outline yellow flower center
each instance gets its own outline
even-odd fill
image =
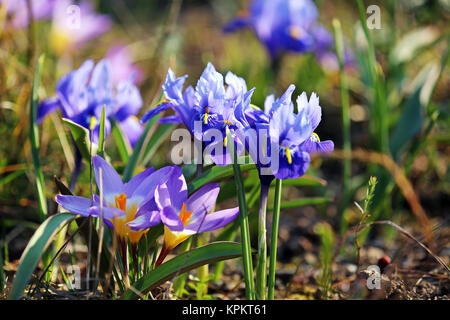
[[[171,250],[177,246],[180,243],[187,239],[191,234],[184,233],[183,231],[179,232],[170,230],[171,229],[165,226],[164,229],[164,244],[167,249]],[[193,210],[188,211],[186,210],[187,206],[184,202],[179,216],[184,226],[188,225],[189,223],[188,222],[193,212]]]
[[[140,239],[148,230],[131,231],[131,230],[127,223],[131,222],[135,218],[137,211],[137,207],[134,203],[131,207],[127,209],[127,197],[123,192],[119,196],[115,196],[115,207],[121,210],[126,212],[126,216],[115,217],[111,219],[115,231],[120,238],[124,239],[128,236],[132,244],[137,243]]]
[[[207,124],[209,113],[210,112],[209,107],[206,107],[206,108],[203,120],[205,125]]]
[[[292,163],[292,156],[290,150],[288,146],[284,146],[284,154],[285,154],[289,165],[293,164]],[[282,143],[280,141],[280,146],[283,147]]]

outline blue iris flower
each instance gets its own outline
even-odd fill
[[[275,177],[279,179],[297,178],[305,174],[309,166],[311,153],[324,153],[333,151],[334,143],[329,140],[322,142],[314,131],[320,122],[321,118],[321,109],[318,96],[314,92],[308,101],[305,91],[297,99],[298,114],[294,114],[294,105],[291,100],[292,94],[296,87],[291,84],[284,94],[277,100],[272,94],[265,99],[264,114],[259,114],[259,120],[253,122],[253,117],[248,118],[244,103],[240,103],[236,109],[235,116],[240,126],[237,131],[237,135],[244,145],[258,168],[262,184],[269,184]]]
[[[249,9],[239,14],[236,18],[225,25],[224,30],[228,33],[244,27],[248,27],[253,30],[259,39],[266,47],[272,58],[275,58],[285,51],[298,52],[315,52],[319,54],[325,50],[329,50],[333,44],[333,40],[330,34],[317,21],[319,14],[314,2],[310,0],[253,0],[250,5]]]
[[[105,111],[106,119],[105,124],[106,134],[110,133],[110,123],[109,119],[112,117],[116,120],[132,146],[138,140],[142,132],[142,127],[138,120],[135,116],[143,105],[142,99],[138,89],[133,83],[133,78],[123,80],[114,85],[112,81],[111,72],[111,67],[108,60],[105,59],[100,61],[95,65],[93,60],[87,60],[77,69],[72,71],[60,78],[56,86],[56,95],[41,102],[38,111],[37,123],[41,123],[46,115],[58,109],[62,111],[63,116],[88,129],[92,119],[95,118],[97,124],[93,131],[93,141],[98,143],[100,120],[103,106],[106,106]]]
[[[242,101],[246,101],[248,106],[254,89],[247,90],[245,80],[228,71],[225,77],[226,90],[225,88],[223,75],[216,71],[212,64],[208,63],[197,83],[196,87],[189,86],[183,91],[184,83],[187,75],[177,78],[171,69],[169,69],[163,88],[165,99],[154,108],[145,114],[140,121],[144,123],[159,113],[170,108],[175,111],[174,115],[168,116],[159,120],[160,123],[183,123],[195,139],[203,142],[205,149],[209,150],[212,160],[218,165],[230,164],[231,160],[226,141],[227,132],[231,133],[234,138],[234,131],[238,128],[236,123],[235,112],[236,106]],[[221,139],[216,139],[212,131],[220,132]],[[239,141],[235,140],[238,150],[243,150],[243,146],[239,144]]]

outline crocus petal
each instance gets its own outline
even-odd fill
[[[88,210],[90,215],[91,215],[95,217],[100,217],[102,214],[104,220],[110,220],[114,218],[123,217],[124,217],[128,214],[126,212],[118,208],[108,207],[103,207],[101,210],[99,206],[94,206]]]
[[[42,101],[40,104],[38,109],[37,120],[36,119],[37,124],[40,124],[43,120],[46,115],[54,111],[60,107],[59,100],[55,97],[51,98],[49,98]]]
[[[129,181],[124,185],[125,190],[125,194],[126,194],[128,198],[131,198],[133,194],[139,185],[149,176],[155,171],[153,167],[150,167],[135,176]]]
[[[136,188],[132,195],[132,197],[130,200],[130,204],[132,200],[132,202],[139,206],[154,197],[156,189],[159,184],[164,184],[169,177],[174,167],[175,166],[169,166],[160,169],[154,172],[142,181]]]
[[[166,226],[172,231],[181,231],[185,228],[184,227],[183,223],[176,212],[174,211],[172,207],[166,207],[162,209],[161,214],[161,219],[165,226]]]
[[[193,211],[192,216],[191,214],[190,220],[194,221],[199,218],[211,211],[211,210],[215,203],[220,190],[220,185],[217,183],[212,183],[204,186],[199,189],[194,193],[190,196],[186,202],[186,211]]]
[[[90,199],[84,197],[65,195],[56,195],[55,200],[55,201],[65,209],[72,213],[77,214],[84,216],[89,216],[89,207],[90,209],[92,203]]]
[[[228,224],[232,221],[238,216],[239,212],[239,206],[234,208],[228,209],[215,212],[205,215],[203,219],[199,219],[193,223],[186,226],[185,229],[186,232],[195,233],[200,233],[214,230],[222,227]]]
[[[155,194],[155,200],[159,207],[163,208],[167,206],[171,206],[178,211],[182,209],[182,204],[186,201],[187,197],[187,185],[181,169],[177,166],[173,166],[170,175],[167,180],[164,184],[160,184],[156,189]]]
[[[132,231],[144,230],[156,225],[158,225],[161,221],[160,211],[152,211],[146,213],[139,216],[135,219],[126,225],[130,226]]]
[[[96,182],[98,187],[100,188],[100,178],[99,171],[101,167],[102,173],[102,178],[103,182],[102,185],[104,197],[107,203],[111,204],[115,204],[115,196],[117,196],[124,192],[124,186],[120,177],[117,173],[104,159],[97,155],[93,159],[93,163]]]

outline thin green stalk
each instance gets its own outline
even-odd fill
[[[210,265],[206,264],[197,268],[197,275],[199,279],[199,282],[196,289],[197,293],[197,299],[200,300],[206,295],[208,291],[209,270],[209,266]],[[196,247],[200,247],[209,243],[210,233],[208,232],[197,236],[196,241]]]
[[[358,8],[360,21],[366,39],[368,44],[368,48],[367,52],[368,58],[367,60],[370,79],[374,90],[374,94],[372,104],[372,114],[375,119],[376,125],[376,132],[375,132],[378,150],[381,152],[385,153],[389,152],[389,144],[388,119],[386,99],[385,92],[383,84],[380,80],[380,76],[383,72],[377,63],[375,53],[375,48],[366,21],[365,7],[362,0],[356,0]]]
[[[247,209],[245,198],[245,190],[243,182],[242,175],[237,159],[237,154],[233,139],[230,134],[227,134],[228,147],[231,151],[233,155],[233,167],[235,179],[237,196],[238,196],[240,226],[244,268],[244,275],[246,287],[246,298],[249,300],[255,300],[255,293],[253,277],[253,270],[251,248]]]
[[[188,274],[189,273],[184,273],[180,275],[174,280],[174,281],[173,287],[174,293],[177,298],[182,298],[183,295],[185,290],[185,285]],[[180,254],[186,252],[190,251],[193,237],[189,237],[188,239],[181,244]]]
[[[349,153],[351,152],[351,140],[349,104],[349,99],[347,79],[345,72],[344,57],[344,46],[341,25],[339,19],[334,19],[332,24],[334,33],[336,52],[339,64],[340,84],[340,90],[342,109],[342,125],[343,147],[344,152]],[[345,232],[346,228],[346,222],[344,212],[350,199],[351,187],[351,159],[349,158],[343,160],[343,199],[340,207],[341,225],[341,232]]]
[[[279,223],[280,208],[281,202],[282,180],[276,179],[274,206],[272,225],[271,236],[271,243],[269,271],[268,296],[269,301],[274,299],[274,292],[275,276],[277,256],[277,246]]]
[[[259,215],[258,228],[258,258],[256,270],[256,298],[259,300],[266,300],[267,273],[267,250],[266,227],[266,219],[267,203],[268,193],[270,185],[261,184],[260,201]]]
[[[36,122],[37,117],[38,101],[38,90],[40,78],[40,74],[44,59],[44,55],[41,55],[38,60],[35,71],[31,95],[30,112],[30,128],[29,128],[31,151],[33,163],[35,171],[35,175],[36,185],[38,195],[39,215],[41,221],[44,221],[47,214],[47,204],[45,196],[45,188],[44,177],[41,168],[39,156],[39,135],[38,126]]]

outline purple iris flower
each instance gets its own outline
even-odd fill
[[[162,221],[164,225],[164,244],[156,264],[156,266],[162,263],[167,254],[179,244],[194,234],[210,231],[223,227],[235,219],[239,213],[239,208],[237,207],[210,213],[214,206],[220,189],[220,185],[216,183],[206,185],[199,189],[188,197],[187,185],[184,177],[181,171],[178,167],[174,166],[168,179],[164,182],[159,183],[155,191],[155,198],[149,203],[149,207],[156,208],[160,211]],[[137,222],[130,223],[131,228],[139,228],[146,226],[146,222]]]
[[[298,114],[294,114],[294,106],[290,98],[296,87],[292,84],[278,100],[272,94],[266,98],[264,116],[261,116],[259,121],[250,124],[241,104],[236,110],[236,117],[242,125],[237,132],[237,136],[245,145],[251,157],[258,167],[262,184],[270,184],[274,177],[281,179],[294,179],[303,175],[308,170],[310,159],[310,153],[320,152],[324,153],[333,151],[334,147],[333,142],[329,140],[321,142],[318,135],[314,132],[321,120],[321,108],[319,104],[319,99],[314,92],[308,101],[305,91],[297,98]]]
[[[132,178],[129,182],[123,183],[120,177],[114,169],[102,158],[96,155],[93,159],[93,163],[95,178],[98,188],[103,190],[103,207],[102,209],[103,219],[106,225],[113,229],[121,241],[126,241],[129,237],[131,244],[136,244],[144,233],[152,226],[159,224],[161,221],[159,211],[148,204],[153,198],[158,184],[167,181],[174,167],[165,167],[156,171],[151,167]],[[95,194],[93,200],[79,196],[57,195],[55,199],[57,203],[70,212],[78,215],[100,217],[100,197]],[[140,222],[140,227],[131,229],[130,225],[136,222]]]
[[[234,138],[234,132],[237,128],[235,113],[235,109],[242,99],[249,102],[254,89],[248,90],[244,79],[237,76],[229,71],[225,77],[226,88],[225,90],[223,75],[217,72],[212,64],[208,63],[197,83],[196,87],[189,86],[183,91],[183,86],[187,75],[177,78],[173,71],[169,69],[163,88],[165,99],[156,107],[145,114],[141,121],[146,122],[158,113],[170,108],[174,110],[176,114],[161,119],[160,123],[183,123],[195,139],[203,142],[216,165],[226,165],[231,163],[231,157],[227,147],[226,135],[229,131]],[[242,145],[236,140],[237,150],[243,150]],[[216,135],[212,132],[219,133],[221,139],[213,139]]]
[[[87,60],[81,65],[79,69],[72,71],[65,75],[57,82],[56,89],[56,96],[45,100],[39,105],[37,121],[39,124],[47,114],[54,111],[59,108],[62,112],[63,116],[88,129],[93,116],[96,120],[97,124],[93,131],[93,142],[98,142],[101,113],[105,105],[106,122],[105,120],[106,135],[110,130],[110,123],[109,118],[114,118],[122,129],[131,145],[135,144],[139,138],[143,129],[138,120],[135,116],[142,106],[143,102],[138,89],[132,82],[132,76],[128,79],[123,79],[114,87],[111,77],[111,69],[110,62],[106,59],[99,61],[95,66],[93,60]]]
[[[8,4],[6,10],[7,14],[10,18],[11,26],[14,28],[23,28],[28,26],[29,22],[29,12],[27,2],[27,0],[12,0],[6,1],[4,0],[0,0],[0,5]],[[38,20],[45,19],[51,17],[56,0],[32,0],[31,3],[31,10],[34,20]]]
[[[93,4],[89,1],[83,1],[76,3],[71,0],[58,0],[55,5],[53,12],[53,18],[52,27],[50,35],[50,42],[53,49],[59,54],[65,53],[74,48],[78,48],[86,42],[104,33],[110,29],[112,22],[110,18],[106,15],[101,15],[96,13]]]
[[[332,38],[328,32],[317,22],[318,16],[318,11],[312,0],[253,0],[248,10],[242,13],[235,19],[229,22],[224,28],[227,33],[245,27],[251,28],[256,34],[259,39],[267,48],[272,58],[278,57],[280,53],[285,51],[300,52],[311,52],[323,50],[326,43],[326,50],[333,43]]]

